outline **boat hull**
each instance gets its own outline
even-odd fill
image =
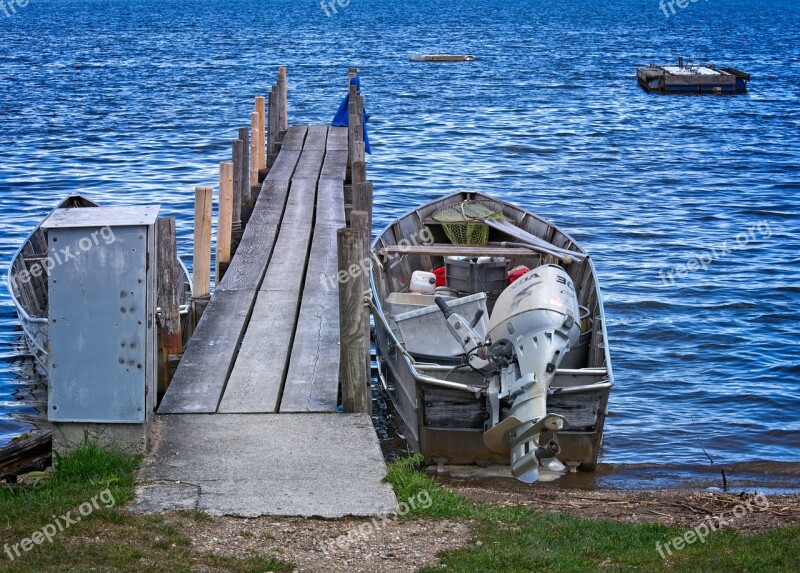
[[[408,272],[441,261],[413,253],[390,262],[386,257],[387,248],[419,235],[430,222],[430,214],[442,205],[467,198],[490,198],[476,194],[457,194],[427,205],[409,213],[389,225],[373,243],[373,258],[383,264],[373,264],[372,283],[377,357],[380,377],[391,397],[398,427],[412,450],[422,453],[429,463],[460,464],[508,464],[508,455],[492,452],[484,443],[484,433],[490,414],[483,376],[467,368],[408,355],[401,344],[399,332],[386,301],[387,292],[395,292],[399,284],[408,284]],[[606,340],[605,318],[592,263],[587,257],[583,263],[572,263],[570,273],[580,293],[581,304],[589,304],[593,328],[579,344],[565,356],[560,369],[556,371],[547,400],[547,411],[562,415],[570,421],[570,428],[559,432],[560,459],[569,466],[585,471],[595,470],[601,446],[607,405],[613,380]],[[557,247],[577,249],[570,237],[555,227],[512,205],[504,203],[504,215],[522,228],[543,237]]]

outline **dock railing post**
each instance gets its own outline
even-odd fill
[[[195,187],[194,241],[193,266],[193,293],[192,302],[193,324],[197,325],[210,298],[210,271],[211,237],[212,200],[213,192],[211,187]]]
[[[242,169],[244,142],[239,138],[232,140],[232,212],[231,235],[231,255],[235,254],[243,232],[242,221],[241,217],[243,197],[241,179],[243,173]]]
[[[251,112],[251,119],[250,146],[250,181],[251,201],[254,206],[260,192],[259,171],[259,154],[258,150],[259,144],[259,138],[258,134],[259,126],[259,117],[257,112]]]
[[[157,220],[156,226],[157,244],[157,305],[160,309],[161,321],[161,345],[163,369],[163,378],[159,381],[160,391],[166,391],[171,378],[170,360],[181,355],[183,351],[183,343],[180,313],[179,286],[182,276],[179,270],[176,243],[176,222],[174,217],[165,217]]]
[[[371,408],[371,401],[369,397],[369,370],[365,356],[369,351],[369,311],[365,305],[363,285],[361,278],[363,274],[362,262],[366,255],[364,251],[363,230],[351,227],[339,229],[337,233],[337,245],[339,277],[348,278],[339,282],[340,363],[339,377],[342,390],[343,411],[347,413],[369,413]]]
[[[278,73],[279,99],[279,132],[285,133],[288,129],[288,92],[286,70],[286,66],[280,66]]]
[[[238,129],[238,135],[239,139],[242,143],[242,154],[240,160],[240,175],[239,180],[240,188],[241,206],[240,219],[242,231],[243,231],[249,219],[253,209],[252,192],[249,179],[250,161],[250,141],[249,130],[246,126]],[[240,234],[239,239],[242,239]]]
[[[220,167],[218,203],[217,240],[215,284],[219,284],[231,260],[231,243],[233,196],[233,162],[221,162]]]
[[[373,183],[368,181],[353,184],[353,211],[365,211],[368,215],[368,228],[371,234],[372,218],[373,190]],[[367,243],[369,247],[371,240],[368,240]]]
[[[257,168],[255,185],[260,184],[263,179],[262,174],[266,168],[266,148],[265,137],[266,139],[265,97],[259,96],[255,98],[255,112],[257,115],[257,125],[255,131],[255,136],[257,140],[256,149],[256,170]]]
[[[370,292],[370,270],[371,266],[370,249],[371,230],[370,225],[370,215],[367,211],[357,210],[354,209],[351,214],[351,227],[355,230],[359,231],[362,241],[362,246],[361,251],[364,255],[359,259],[360,271],[358,279],[351,279],[355,282],[360,279],[361,285],[361,292],[365,295]],[[369,307],[366,307],[366,318],[364,326],[365,330],[363,334],[366,345],[363,351],[363,359],[365,363],[365,368],[368,392],[367,399],[367,413],[371,413],[372,409],[371,396],[369,391],[370,367],[371,362],[370,349],[370,325],[369,317],[371,313]]]
[[[280,111],[282,96],[280,84],[274,84],[269,94],[268,101],[267,128],[268,137],[267,142],[267,160],[266,167],[270,169],[278,154],[280,148],[279,139],[279,133],[281,125]]]
[[[353,163],[355,160],[355,143],[358,139],[358,132],[361,122],[356,119],[357,113],[356,102],[355,102],[357,91],[355,86],[351,85],[349,89],[348,120],[348,173],[351,173]]]

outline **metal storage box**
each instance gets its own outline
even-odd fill
[[[47,232],[48,248],[56,262],[48,277],[50,358],[49,364],[48,419],[55,422],[144,423],[154,407],[157,360],[155,325],[155,223],[159,207],[100,207],[88,209],[58,209],[42,225]]]
[[[463,354],[463,349],[449,330],[445,318],[438,306],[434,305],[394,316],[406,349],[409,353],[419,356],[442,357],[454,357]],[[471,322],[478,311],[482,310],[483,314],[475,328],[479,335],[485,338],[488,328],[489,320],[486,303],[486,296],[483,292],[448,301],[448,305],[467,320]]]
[[[506,288],[508,279],[508,261],[479,263],[446,258],[445,266],[446,283],[448,287],[464,293],[473,293],[484,292],[489,293],[501,291]]]

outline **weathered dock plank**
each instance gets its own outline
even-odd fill
[[[324,151],[326,149],[329,125],[311,125],[308,126],[306,139],[304,143],[303,150],[320,150]]]
[[[237,348],[243,334],[256,291],[235,290],[215,292],[193,334],[188,344],[168,390],[157,412],[170,414],[193,413],[216,413],[222,392],[235,358]]]
[[[286,181],[290,180],[295,170],[298,161],[302,152],[299,150],[287,150],[280,153],[271,168],[265,179],[265,183],[268,181]]]
[[[293,176],[293,180],[301,179],[311,179],[315,180],[319,178],[320,173],[323,163],[325,152],[324,150],[308,149],[310,150],[303,150],[295,172]]]
[[[316,181],[312,179],[293,179],[290,186],[290,193],[275,250],[283,255],[270,262],[253,310],[251,321],[243,340],[240,353],[229,379],[218,410],[222,413],[261,413],[277,411],[290,354],[300,300],[300,287],[306,264],[312,227],[313,208],[316,190]]]
[[[303,149],[303,146],[307,131],[307,126],[303,125],[304,126],[294,126],[290,127],[284,137],[281,147],[281,151],[290,150],[298,151]]]
[[[294,337],[290,362],[280,406],[280,412],[329,412],[336,410],[338,395],[339,345],[329,342],[338,339],[339,327],[339,315],[337,269],[337,249],[336,230],[344,225],[343,181],[324,180],[319,183],[317,198],[316,220],[308,269],[303,292],[302,304]]]
[[[346,176],[347,160],[348,154],[347,150],[327,150],[321,172],[319,176],[320,179],[344,180]]]
[[[258,290],[273,252],[275,241],[282,218],[288,194],[289,183],[285,181],[266,181],[238,248],[217,290]]]
[[[326,151],[348,151],[348,128],[346,127],[329,126],[327,134]]]

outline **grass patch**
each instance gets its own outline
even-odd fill
[[[744,534],[729,530],[711,534],[703,544],[698,541],[680,551],[674,551],[664,560],[656,549],[656,543],[663,544],[685,533],[685,529],[656,524],[633,524],[584,519],[566,514],[545,513],[519,507],[496,507],[471,502],[441,487],[431,478],[417,470],[422,458],[414,456],[390,465],[387,479],[393,486],[399,501],[413,498],[426,490],[431,499],[430,508],[415,508],[406,517],[424,517],[466,519],[472,521],[474,537],[468,546],[440,553],[441,565],[422,569],[419,573],[431,573],[445,571],[463,573],[517,573],[539,571],[577,572],[594,571],[686,571],[690,572],[771,571],[796,571],[800,552],[800,527],[783,528],[752,534]]]
[[[233,558],[190,551],[190,539],[183,533],[181,524],[170,523],[162,516],[145,516],[131,513],[122,508],[133,498],[135,473],[140,458],[117,452],[108,452],[91,443],[62,458],[56,455],[54,472],[32,474],[33,482],[13,490],[0,489],[0,572],[118,571],[180,573],[193,571],[262,573],[267,571],[290,572],[295,568],[289,563],[256,555]],[[55,531],[49,542],[43,535],[37,545],[34,534],[49,526]],[[188,520],[203,521],[210,518],[204,514],[188,514]],[[26,538],[32,540],[30,549],[25,552],[21,542]],[[19,556],[15,554],[14,544],[18,544]],[[4,544],[9,547],[13,561]]]

